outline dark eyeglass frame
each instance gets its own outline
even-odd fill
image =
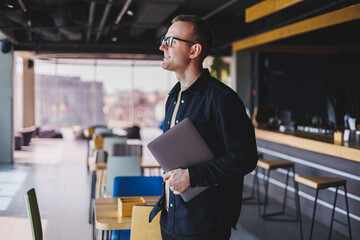
[[[165,41],[165,43],[167,47],[171,47],[173,43],[173,39],[174,39],[185,42],[193,44],[197,44],[196,43],[192,41],[186,40],[171,36],[167,36],[169,37],[161,37],[161,46]],[[168,41],[169,38],[169,43]]]

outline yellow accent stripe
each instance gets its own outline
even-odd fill
[[[358,19],[360,19],[360,4],[356,4],[351,6],[315,17],[295,23],[273,30],[240,40],[233,43],[233,51],[245,50],[246,49],[257,46],[267,43],[301,34],[331,26],[342,23]]]
[[[304,0],[264,0],[264,1],[254,5],[246,9],[245,13],[246,13],[245,21],[246,23],[251,22],[276,12],[289,7],[293,5],[303,1]]]

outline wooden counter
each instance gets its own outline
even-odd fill
[[[360,150],[357,145],[353,147],[349,147],[341,145],[336,145],[332,143],[310,139],[305,138],[284,133],[256,128],[255,130],[256,138],[271,142],[272,142],[302,149],[319,153],[341,158],[358,162],[360,162]]]
[[[295,176],[304,176],[323,177],[340,178],[345,180],[347,188],[351,222],[351,228],[354,229],[353,234],[354,239],[360,239],[360,217],[358,209],[360,209],[360,153],[359,142],[354,142],[346,143],[347,146],[334,144],[332,135],[319,134],[300,131],[288,131],[282,132],[275,130],[255,129],[258,151],[263,154],[263,159],[270,160],[285,160],[295,163]],[[283,199],[287,171],[283,169],[279,169],[271,172],[268,194],[270,198],[281,203]],[[326,190],[323,190],[319,196],[322,201],[318,201],[316,219],[324,224],[329,224],[329,217],[332,213],[332,207],[335,189],[330,188]],[[300,184],[299,188],[300,189],[301,214],[312,218],[315,192],[313,188]],[[343,191],[339,196],[335,215],[341,219],[346,219],[346,215],[342,209],[346,209]],[[244,177],[244,186],[249,193],[254,181],[252,174]],[[334,224],[333,229],[339,232],[346,233],[341,225]],[[288,199],[287,204],[292,208],[295,203],[294,199]],[[259,174],[260,179],[264,178],[264,174]],[[290,179],[289,184],[294,187],[293,183]],[[260,188],[263,193],[265,192]]]

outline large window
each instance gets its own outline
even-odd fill
[[[138,125],[142,127],[152,127],[160,124],[164,116],[164,105],[169,91],[176,81],[173,74],[163,70],[160,66],[161,61],[97,60],[53,59],[55,60],[36,60],[35,67],[36,125],[46,127],[65,127],[77,125],[87,126],[97,124],[106,124],[111,127],[125,127],[133,125]]]

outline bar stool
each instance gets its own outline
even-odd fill
[[[259,160],[257,164],[256,174],[255,172],[256,180],[257,194],[258,208],[259,216],[263,217],[266,220],[289,221],[298,221],[300,217],[300,209],[298,208],[298,204],[296,204],[299,200],[298,198],[297,189],[294,178],[295,174],[295,165],[293,162],[282,160],[276,160],[272,161],[266,160]],[[279,168],[287,170],[284,193],[281,211],[270,213],[266,213],[268,202],[268,191],[270,175],[271,171]],[[278,215],[284,214],[285,212],[287,196],[287,189],[289,182],[289,177],[291,171],[293,174],[293,181],[295,189],[294,194],[295,199],[296,219],[268,219],[271,217]],[[260,193],[259,186],[259,182],[257,174],[258,174],[258,168],[262,168],[262,171],[264,176],[263,180],[264,184],[264,192],[265,190],[264,199],[264,204],[262,214],[261,211]]]
[[[335,221],[343,225],[348,226],[349,234],[350,239],[352,239],[350,223],[349,210],[347,195],[346,184],[346,180],[341,178],[329,177],[307,176],[301,176],[297,175],[299,176],[295,176],[295,181],[310,187],[316,189],[315,201],[314,204],[310,234],[310,240],[312,239],[312,236],[315,218],[316,208],[319,190],[324,189],[328,189],[326,188],[332,187],[336,188],[334,201],[330,226],[329,235],[328,239],[331,239],[332,230],[333,222]],[[343,186],[345,194],[345,199],[347,211],[347,218],[348,224],[344,224],[344,223],[339,221],[334,218],[336,203],[337,202],[338,188]],[[302,233],[302,226],[301,228],[301,235]],[[299,207],[300,209],[300,202]],[[301,218],[300,221],[301,223]]]

